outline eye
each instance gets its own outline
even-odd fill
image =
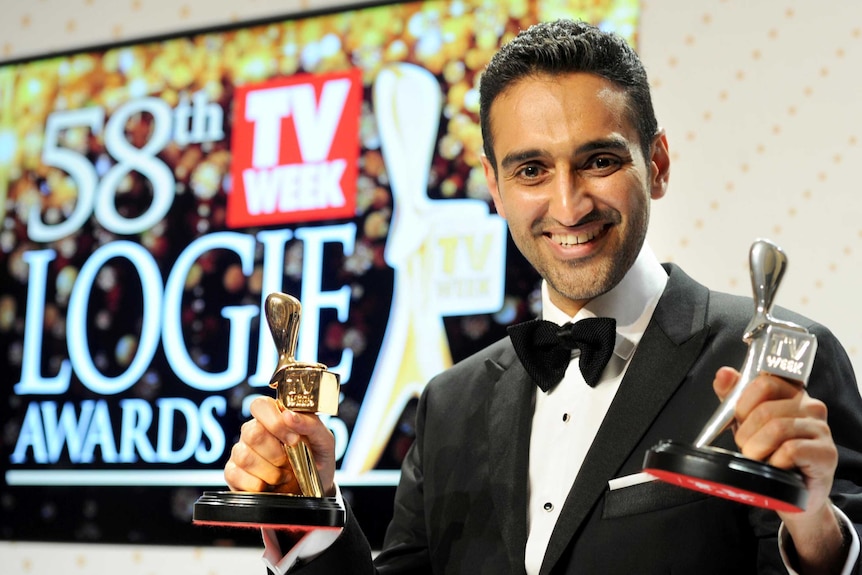
[[[540,177],[544,174],[544,170],[541,166],[533,164],[529,164],[521,167],[515,172],[515,176],[523,180],[534,180]]]
[[[618,170],[623,163],[621,159],[615,156],[609,155],[598,155],[591,158],[586,164],[585,169],[602,174],[609,174]]]
[[[539,175],[539,169],[535,166],[525,166],[521,171],[521,175],[528,178],[532,178]]]

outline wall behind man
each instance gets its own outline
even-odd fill
[[[775,301],[829,325],[845,345],[855,366],[862,366],[862,335],[856,299],[862,285],[862,202],[857,174],[862,156],[862,6],[838,1],[773,0],[753,3],[736,0],[648,0],[643,7],[638,46],[650,74],[659,121],[667,131],[673,162],[669,195],[654,205],[649,241],[661,260],[679,263],[697,279],[719,289],[750,296],[747,252],[755,237],[770,237],[787,251],[791,266]],[[0,17],[0,61],[100,44],[360,2],[345,0],[121,0],[39,0],[30,2],[5,2]],[[259,549],[236,550],[15,543],[1,542],[0,557],[3,573],[113,573],[121,569],[126,575],[173,573],[212,575],[262,572]]]

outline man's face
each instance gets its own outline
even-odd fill
[[[485,173],[498,213],[507,220],[510,232],[518,248],[549,284],[551,300],[560,308],[573,316],[587,301],[612,289],[622,278],[637,258],[647,231],[650,198],[656,199],[664,195],[669,169],[667,145],[663,133],[652,141],[649,162],[645,162],[636,129],[629,118],[625,91],[601,77],[586,73],[572,73],[558,76],[544,75],[527,77],[508,87],[494,100],[489,113],[497,175],[487,159],[483,159]]]

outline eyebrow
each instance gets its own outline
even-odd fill
[[[627,141],[623,137],[611,137],[590,141],[578,147],[575,152],[575,156],[600,150],[604,150],[626,152],[630,152],[630,148]],[[543,149],[534,148],[524,150],[516,151],[506,155],[500,162],[501,168],[506,169],[512,166],[528,160],[547,155]]]
[[[624,151],[629,151],[630,149],[627,139],[617,136],[613,136],[606,138],[588,142],[581,146],[576,150],[576,154],[581,154],[599,150]]]
[[[507,169],[512,166],[537,157],[545,155],[543,151],[539,149],[529,149],[515,152],[506,155],[502,160],[500,164],[503,169]]]

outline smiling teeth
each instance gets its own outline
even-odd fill
[[[552,239],[561,245],[566,246],[579,245],[588,242],[596,237],[596,233],[580,233],[578,234],[553,234]]]

